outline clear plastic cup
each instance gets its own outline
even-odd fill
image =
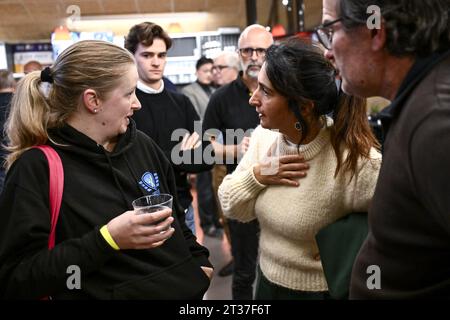
[[[132,205],[137,214],[149,214],[169,208],[172,209],[172,205],[173,199],[172,195],[168,194],[159,194],[157,195],[150,195],[141,197],[133,201]],[[154,223],[156,224],[161,221]]]

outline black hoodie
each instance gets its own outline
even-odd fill
[[[50,225],[48,171],[47,161],[41,150],[33,149],[27,151],[16,161],[8,172],[4,191],[0,198],[0,298],[17,298],[36,299],[50,295],[56,299],[200,299],[209,286],[209,280],[199,266],[210,266],[207,249],[198,244],[195,237],[184,223],[184,214],[178,202],[173,172],[170,164],[156,144],[143,133],[135,129],[135,125],[132,120],[126,133],[121,135],[114,151],[110,153],[88,137],[68,125],[50,132],[50,136],[58,145],[51,143],[62,159],[65,174],[63,199],[56,231],[56,246],[50,252],[47,248]],[[175,232],[161,247],[147,250],[126,250],[116,251],[110,247],[99,232],[99,228],[127,210],[132,210],[131,202],[138,197],[160,191],[162,193],[169,193],[174,196],[173,211]],[[73,264],[81,269],[81,289],[69,290],[66,283],[71,273],[69,268]]]
[[[177,137],[177,140],[172,139],[172,134],[180,129],[184,129],[191,134],[195,131],[195,121],[201,121],[189,99],[185,95],[165,90],[157,94],[148,94],[136,88],[136,95],[142,105],[141,109],[133,114],[133,118],[136,122],[137,128],[152,138],[163,151],[169,160],[172,158],[172,152],[178,145],[178,148],[183,137]],[[192,197],[190,192],[191,186],[187,178],[187,173],[198,173],[212,169],[213,163],[207,164],[202,157],[204,150],[210,145],[209,141],[202,141],[201,147],[193,150],[184,151],[178,154],[182,160],[187,154],[187,159],[195,160],[195,154],[200,155],[199,163],[183,163],[176,165],[172,163],[174,171],[179,200],[184,209],[188,208],[192,201]],[[197,133],[201,136],[201,124]],[[211,152],[211,158],[215,154]]]

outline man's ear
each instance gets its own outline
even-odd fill
[[[91,113],[97,113],[100,109],[100,101],[98,96],[95,90],[91,89],[87,89],[83,92],[82,97],[83,103],[87,110]]]
[[[380,29],[374,29],[370,30],[371,32],[371,47],[373,51],[377,51],[384,50],[384,49],[386,42],[386,32],[384,19],[381,24]]]

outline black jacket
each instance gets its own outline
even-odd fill
[[[0,298],[26,298],[35,299],[49,295],[57,299],[186,299],[201,298],[209,285],[209,280],[199,266],[210,266],[207,249],[199,245],[194,236],[184,223],[184,214],[178,202],[172,168],[162,152],[150,138],[135,129],[135,123],[131,121],[129,128],[120,138],[114,152],[109,153],[88,137],[67,125],[60,129],[51,131],[51,138],[62,145],[52,145],[61,157],[65,174],[63,199],[56,231],[56,247],[48,252],[47,245],[50,226],[48,184],[48,165],[45,157],[41,151],[34,149],[27,151],[16,161],[8,172],[4,191],[0,199]],[[99,228],[115,217],[132,208],[131,203],[135,198],[158,191],[174,195],[173,212],[175,233],[161,247],[148,250],[127,250],[115,251],[108,245],[99,232]],[[69,290],[66,285],[68,276],[67,269],[71,264],[81,268],[81,289]],[[144,175],[151,175],[153,179],[144,179]]]
[[[207,130],[216,129],[222,133],[223,139],[223,144],[228,145],[238,144],[242,142],[242,137],[237,138],[239,131],[247,131],[252,132],[260,123],[259,117],[254,106],[249,104],[249,100],[252,95],[242,79],[243,74],[241,71],[238,78],[228,84],[221,87],[213,93],[208,104],[205,115],[203,125],[203,131],[206,132]],[[238,161],[237,159],[231,163],[227,163],[227,173],[230,174],[236,169]]]
[[[172,134],[180,129],[193,134],[195,130],[194,124],[198,120],[198,127],[197,132],[201,137],[202,129],[199,117],[190,101],[185,95],[169,91],[165,89],[160,93],[156,94],[148,94],[136,88],[136,94],[142,106],[142,109],[134,113],[133,118],[136,122],[137,128],[152,138],[161,149],[169,160],[172,159],[172,153],[180,143],[182,136],[172,139]],[[176,153],[182,159],[192,160],[177,164],[172,163],[174,170],[176,184],[181,205],[186,209],[192,203],[192,197],[190,193],[191,187],[187,180],[187,173],[196,173],[208,170],[212,168],[212,163],[207,165],[204,161],[203,154],[204,149],[208,147],[210,141],[204,141],[201,148],[189,151]],[[194,159],[199,161],[194,163]]]
[[[369,235],[355,262],[352,275],[350,297],[354,299],[393,299],[441,297],[450,297],[450,90],[450,50],[445,53],[437,53],[425,59],[418,59],[408,74],[391,106],[381,113],[386,139],[384,145],[383,160],[377,185],[369,213]]]

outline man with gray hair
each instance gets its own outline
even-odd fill
[[[216,156],[221,156],[228,159],[234,159],[233,163],[227,163],[227,173],[233,172],[237,165],[238,154],[246,144],[248,137],[237,137],[231,133],[237,130],[247,131],[256,127],[259,123],[258,113],[249,103],[249,98],[258,86],[258,74],[264,61],[266,49],[273,43],[272,35],[262,25],[251,25],[246,28],[240,36],[238,43],[238,51],[242,69],[237,79],[216,90],[212,96],[208,105],[203,124],[204,131],[211,129],[218,129],[223,137],[223,144],[217,142],[217,136],[210,135]],[[258,248],[258,235],[259,227],[257,221],[246,223],[229,220],[228,224],[231,238],[231,247],[234,264],[232,287],[232,298],[240,300],[251,300],[253,296],[253,290],[252,286],[256,275],[256,263]]]
[[[238,77],[240,69],[240,62],[238,54],[235,52],[224,51],[214,58],[214,62],[212,72],[213,70],[213,81],[216,86],[220,87],[233,81]]]
[[[382,122],[385,136],[383,162],[374,196],[369,213],[369,233],[354,264],[351,282],[350,299],[382,299],[450,297],[450,151],[450,32],[449,21],[450,1],[443,0],[323,0],[323,24],[317,30],[318,37],[327,50],[326,54],[335,64],[342,79],[342,88],[346,93],[364,97],[381,96],[392,101],[391,105],[381,112]]]

